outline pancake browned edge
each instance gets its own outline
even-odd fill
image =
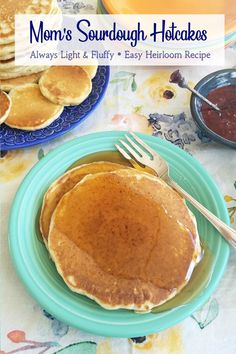
[[[122,165],[106,161],[101,161],[88,164],[84,164],[76,167],[68,171],[52,183],[47,191],[44,196],[40,216],[40,229],[44,242],[47,247],[48,236],[51,217],[58,203],[65,193],[69,191],[80,181],[87,175],[96,173],[101,172],[108,172],[113,171],[119,169],[127,168],[127,166]]]
[[[2,124],[7,118],[9,114],[11,107],[12,104],[10,96],[8,95],[4,92],[0,90],[0,124]]]
[[[79,66],[88,73],[91,79],[92,79],[96,76],[98,65],[91,65],[87,66]]]
[[[54,103],[59,104],[66,106],[73,105],[78,105],[84,101],[89,95],[92,89],[91,79],[88,73],[79,66],[54,66],[45,71],[42,75],[39,81],[39,86],[42,93],[47,99]]]
[[[87,176],[61,198],[53,214],[51,221],[48,242],[48,249],[60,275],[71,290],[94,300],[103,307],[111,310],[121,308],[147,312],[175,296],[188,282],[196,264],[200,259],[201,249],[195,219],[188,209],[183,198],[162,180],[156,177],[133,170],[125,169],[107,173],[99,173]]]
[[[47,100],[41,93],[37,84],[24,84],[26,85],[19,86],[11,90],[9,94],[11,98],[12,102],[12,106],[9,114],[5,122],[9,126],[13,128],[27,130],[35,130],[43,128],[51,124],[54,120],[58,118],[62,112],[64,107],[53,103]]]

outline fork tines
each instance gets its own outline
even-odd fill
[[[132,155],[137,161],[141,162],[139,158],[145,158],[145,157],[152,160],[154,157],[155,152],[144,142],[136,135],[132,132],[130,132],[130,134],[133,138],[136,141],[133,141],[126,133],[125,137],[127,140],[127,142],[121,139],[119,141],[123,146],[123,147],[117,144],[115,145],[116,147],[125,158],[130,160]],[[125,151],[128,150],[129,154]]]

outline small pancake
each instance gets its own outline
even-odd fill
[[[9,95],[4,92],[0,90],[0,124],[1,124],[5,121],[9,114],[11,107],[11,99]]]
[[[200,256],[200,244],[195,219],[188,209],[183,198],[159,178],[130,169],[125,169],[111,172],[88,175],[71,190],[62,197],[55,210],[51,220],[48,242],[49,251],[60,275],[72,291],[85,295],[99,303],[103,307],[109,309],[125,308],[141,311],[148,311],[176,295],[187,283]]]
[[[55,103],[67,106],[72,105],[77,105],[83,102],[87,98],[91,91],[92,87],[91,80],[87,72],[78,66],[54,66],[45,71],[41,77],[39,81],[40,90],[45,97],[51,101]]]
[[[0,78],[0,88],[4,91],[9,92],[10,90],[19,86],[31,83],[37,83],[42,73],[43,72],[40,72],[38,73],[25,76],[18,77],[18,78],[2,80]]]
[[[56,180],[49,188],[44,196],[43,203],[40,216],[40,230],[46,245],[47,245],[48,236],[51,217],[58,203],[65,193],[69,191],[80,181],[87,175],[96,173],[101,172],[108,172],[113,171],[119,169],[125,168],[125,166],[118,164],[109,162],[96,162],[79,166],[72,169],[67,172]]]
[[[98,66],[96,65],[91,65],[89,66],[81,66],[82,69],[86,71],[89,75],[92,80],[95,76],[97,71]]]
[[[9,126],[13,128],[27,130],[35,130],[43,128],[47,126],[60,116],[63,110],[62,106],[54,104],[46,99],[41,93],[37,84],[27,84],[15,88],[11,90],[9,94],[12,100],[12,106],[8,117],[5,122]]]

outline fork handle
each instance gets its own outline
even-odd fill
[[[170,179],[168,182],[171,187],[173,188],[187,200],[195,207],[200,211],[202,215],[204,215],[207,220],[213,225],[226,240],[236,249],[236,230],[230,227],[217,217],[200,203],[190,195],[184,190],[176,183],[172,180]]]

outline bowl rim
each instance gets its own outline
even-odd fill
[[[206,133],[213,140],[219,142],[232,148],[236,148],[236,142],[230,141],[232,140],[227,139],[216,133],[207,126],[204,121],[200,116],[199,112],[196,108],[196,101],[200,99],[193,93],[192,94],[190,100],[190,106],[191,114],[195,122],[200,129]],[[199,88],[209,82],[211,79],[220,74],[235,72],[236,74],[236,69],[230,68],[228,69],[224,69],[212,72],[204,77],[195,85],[194,89],[198,91]]]

